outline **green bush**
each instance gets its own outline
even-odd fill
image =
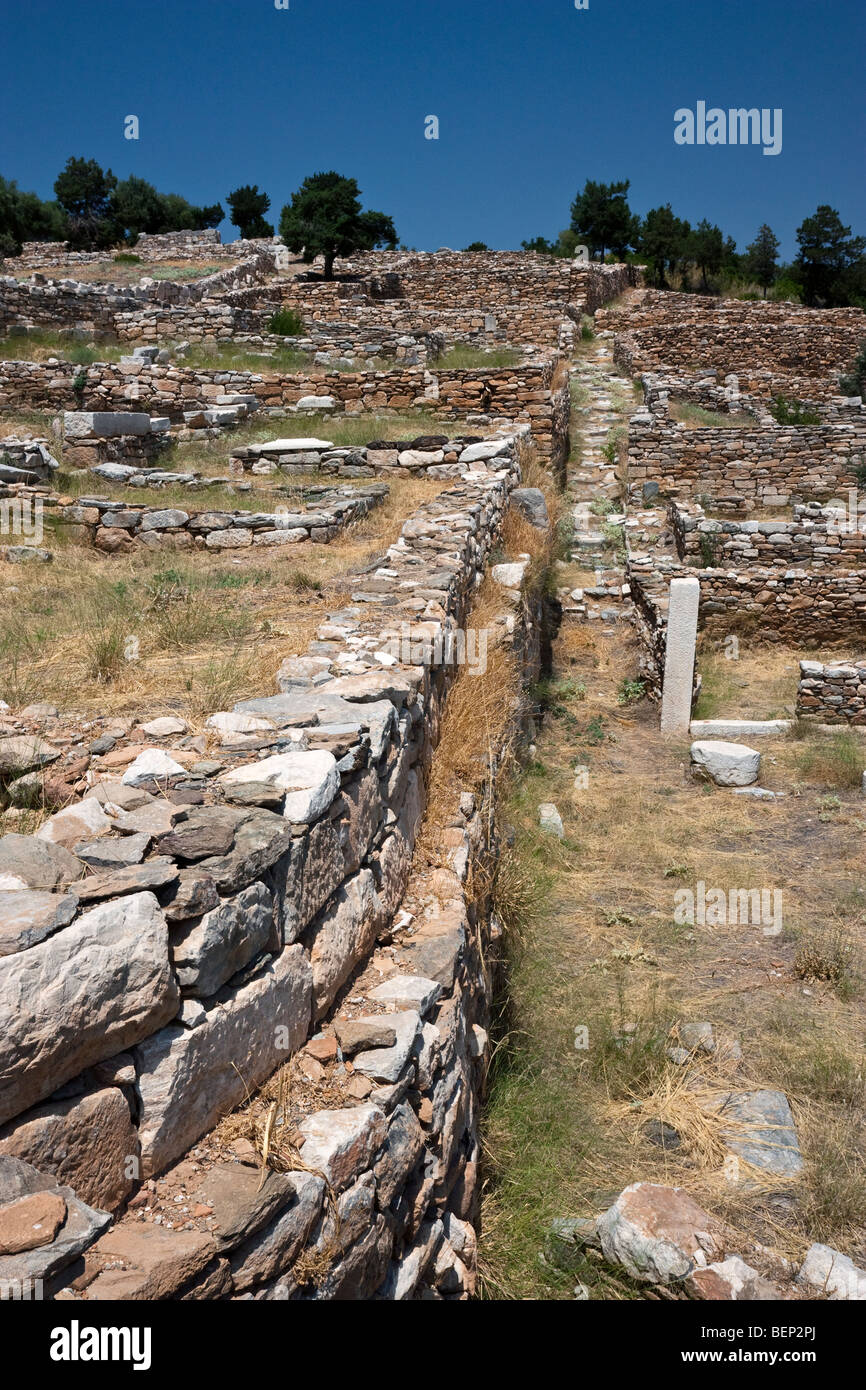
[[[268,331],[273,334],[285,337],[302,335],[305,330],[304,322],[295,310],[283,308],[275,312],[268,321]]]
[[[132,253],[122,252],[114,255],[113,260],[114,264],[133,265],[142,263],[142,258]]]
[[[859,396],[866,401],[866,342],[861,347],[850,373],[840,377],[840,389],[843,394],[850,397]]]
[[[817,412],[809,410],[800,402],[793,400],[789,400],[782,396],[775,396],[769,411],[778,424],[796,426],[815,425],[820,423],[820,417]]]

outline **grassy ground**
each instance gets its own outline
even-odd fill
[[[553,1217],[595,1215],[630,1181],[651,1180],[682,1185],[709,1209],[793,1257],[813,1239],[825,1240],[861,1260],[866,1249],[866,1132],[864,1128],[864,1007],[861,979],[866,902],[860,884],[866,821],[857,789],[840,785],[851,751],[814,735],[764,744],[762,783],[788,792],[779,803],[755,803],[689,779],[687,744],[662,740],[655,710],[645,702],[621,705],[619,697],[638,668],[635,639],[626,631],[610,637],[576,625],[565,628],[557,644],[554,682],[540,692],[548,711],[532,764],[514,782],[502,810],[516,837],[500,875],[499,909],[508,929],[509,997],[502,1002],[485,1128],[486,1181],[481,1252],[485,1297],[569,1299],[579,1277],[595,1299],[630,1299],[641,1293],[600,1264],[590,1262],[564,1276],[538,1260]],[[724,1145],[699,1102],[727,1091],[778,1086],[791,1099],[807,1170],[799,1183],[746,1190],[723,1180]],[[699,881],[714,887],[772,887],[782,892],[784,932],[771,938],[755,925],[715,928],[677,924],[675,892]],[[737,1073],[721,1062],[677,1068],[664,1055],[671,1027],[679,1021],[712,1021],[717,1035],[741,1040],[744,1060]],[[537,809],[543,801],[558,805],[566,832],[562,842],[539,830]],[[680,1148],[659,1148],[646,1134],[652,1119],[671,1123],[683,1136]]]
[[[262,547],[229,557],[206,552],[136,552],[131,556],[106,557],[50,538],[55,557],[50,567],[0,565],[5,607],[0,643],[0,697],[15,709],[39,699],[85,715],[178,709],[195,722],[239,699],[272,690],[275,670],[286,655],[304,652],[324,611],[347,602],[347,574],[378,556],[397,538],[404,519],[424,500],[434,496],[448,484],[398,476],[386,503],[328,546],[305,543],[277,552]]]
[[[689,401],[671,400],[670,405],[670,415],[676,421],[692,429],[709,428],[756,428],[755,418],[745,413],[729,413],[711,410]]]

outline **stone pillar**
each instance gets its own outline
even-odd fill
[[[695,578],[672,579],[670,584],[665,663],[661,718],[661,729],[663,733],[688,734],[690,724],[700,590],[699,580]]]

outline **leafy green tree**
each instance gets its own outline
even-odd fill
[[[111,216],[120,233],[132,243],[141,233],[152,234],[166,230],[166,212],[161,198],[155,187],[145,180],[133,175],[117,184],[113,192],[110,203]]]
[[[158,195],[163,209],[163,224],[160,231],[197,230],[211,229],[218,226],[225,216],[224,209],[220,203],[201,207],[191,204],[180,195],[171,193]]]
[[[804,220],[796,233],[799,251],[796,263],[801,273],[806,303],[813,305],[830,306],[851,302],[851,289],[857,285],[862,273],[857,263],[862,260],[866,246],[866,238],[851,236],[851,227],[843,225],[837,211],[828,205],[820,205],[814,214]]]
[[[332,279],[335,258],[383,246],[393,249],[397,246],[397,236],[392,219],[383,213],[374,211],[362,212],[357,181],[332,171],[319,173],[307,178],[282,209],[279,226],[280,234],[288,248],[296,253],[302,253],[305,263],[312,263],[319,254],[324,257],[324,279]]]
[[[55,181],[54,189],[58,202],[69,218],[69,241],[75,247],[106,247],[117,239],[118,231],[112,217],[111,198],[118,181],[110,170],[103,171],[97,161],[71,157]]]
[[[275,234],[273,226],[265,220],[264,215],[270,207],[270,197],[264,192],[259,192],[258,185],[242,185],[227,196],[231,221],[239,230],[243,239],[271,237]]]
[[[0,175],[0,239],[2,243],[0,254],[19,255],[23,241],[36,240],[66,240],[68,232],[68,224],[66,215],[56,202],[43,201],[34,193],[20,190],[14,180],[7,180]]]
[[[469,253],[482,252],[486,252],[490,250],[490,247],[482,241],[474,241],[464,248],[464,252]]]
[[[571,230],[576,236],[576,244],[586,243],[593,257],[604,259],[605,251],[610,250],[622,257],[633,242],[636,221],[630,211],[627,198],[630,180],[607,184],[588,180],[573,202],[571,212]]]
[[[530,240],[522,240],[521,247],[524,251],[547,255],[552,255],[556,254],[556,245],[542,236],[537,236]]]
[[[725,255],[725,242],[720,228],[712,224],[706,219],[702,219],[696,228],[692,230],[687,240],[684,251],[700,270],[702,287],[705,291],[709,289],[708,276],[717,274],[721,269]]]
[[[675,216],[669,203],[648,212],[641,226],[640,239],[640,251],[647,261],[651,276],[657,286],[663,288],[667,287],[667,273],[672,272],[680,262],[686,260],[691,229],[689,223]]]
[[[779,274],[778,259],[779,241],[768,224],[762,224],[759,229],[755,241],[746,247],[746,264],[749,272],[762,288],[765,300],[768,290],[775,282]]]

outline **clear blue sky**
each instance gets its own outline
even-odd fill
[[[0,98],[0,173],[49,198],[56,174],[70,154],[93,157],[122,177],[135,173],[198,204],[220,201],[239,183],[256,182],[272,195],[271,219],[306,175],[330,167],[358,178],[366,205],[392,214],[401,240],[420,249],[459,248],[475,239],[506,249],[535,234],[554,235],[568,224],[571,199],[586,179],[631,179],[631,205],[638,212],[669,200],[679,216],[715,221],[743,247],[763,220],[774,226],[786,258],[795,253],[795,226],[821,202],[830,202],[859,233],[866,234],[864,55],[866,11],[862,0],[661,0],[590,0],[587,11],[576,11],[573,0],[290,0],[289,10],[277,10],[272,0],[25,0],[0,0],[5,56]],[[721,107],[783,108],[783,153],[765,157],[759,147],[680,147],[673,142],[674,110],[702,101]],[[140,116],[141,140],[123,139],[123,117]],[[440,119],[440,140],[424,140],[424,117]]]

